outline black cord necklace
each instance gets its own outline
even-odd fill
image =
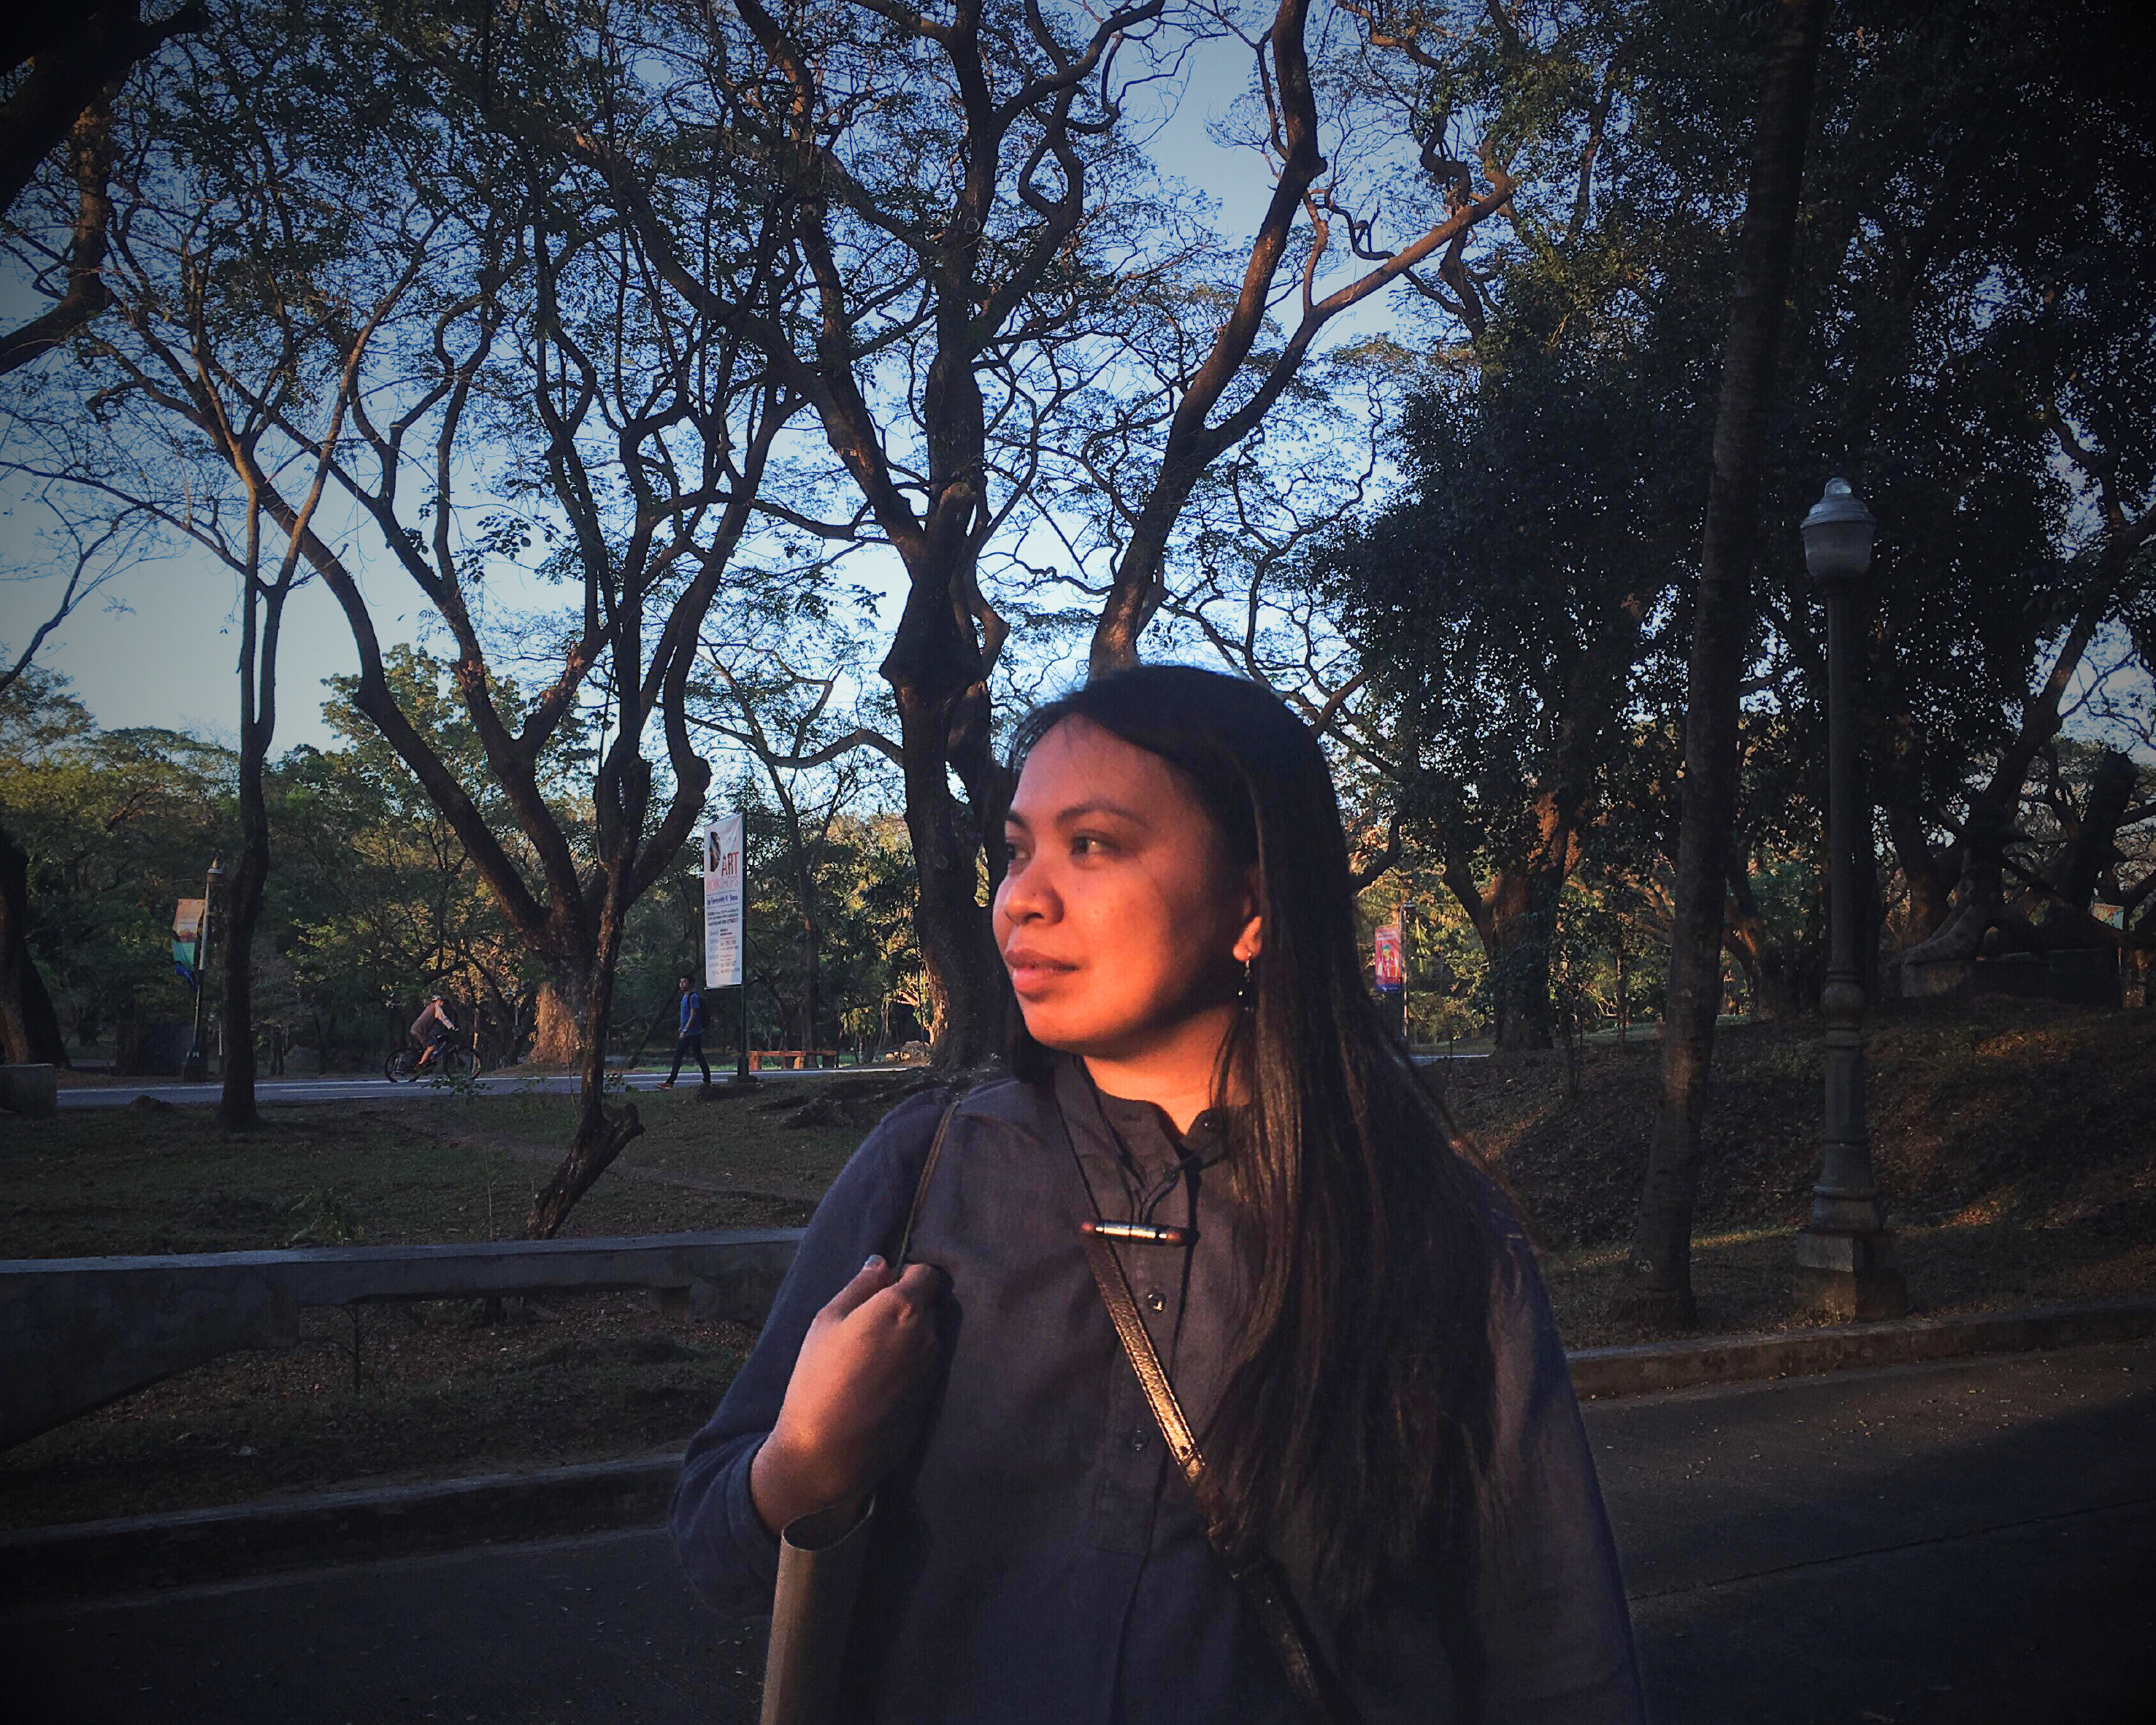
[[[1060,1084],[1051,1081],[1050,1092],[1066,1147],[1095,1216],[1081,1223],[1081,1232],[1118,1240],[1178,1247],[1187,1245],[1192,1237],[1191,1230],[1138,1221],[1111,1221],[1103,1218],[1100,1201],[1078,1151],[1062,1102]],[[1128,1145],[1108,1115],[1091,1073],[1081,1065],[1088,1092],[1102,1128],[1116,1146],[1126,1167],[1135,1171],[1136,1163]]]

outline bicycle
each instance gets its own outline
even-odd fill
[[[389,1082],[412,1081],[438,1076],[468,1079],[479,1070],[474,1053],[463,1045],[444,1042],[434,1059],[421,1067],[422,1051],[408,1045],[392,1053],[383,1063],[383,1076]]]

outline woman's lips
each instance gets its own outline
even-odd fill
[[[1003,954],[1014,991],[1021,996],[1040,993],[1061,977],[1073,972],[1076,966],[1028,949],[1016,949]]]

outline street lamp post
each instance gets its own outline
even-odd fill
[[[1410,894],[1402,898],[1398,918],[1400,937],[1401,957],[1400,1016],[1402,1046],[1411,1050],[1411,1037],[1409,1009],[1411,948],[1409,945],[1409,918],[1412,900]]]
[[[1902,1317],[1908,1309],[1906,1285],[1896,1260],[1893,1233],[1883,1225],[1866,1121],[1863,1065],[1865,998],[1860,949],[1863,919],[1858,905],[1859,846],[1868,842],[1869,822],[1860,805],[1857,772],[1858,588],[1871,562],[1875,520],[1845,480],[1835,478],[1801,525],[1807,567],[1824,592],[1828,618],[1829,819],[1830,951],[1822,999],[1825,1073],[1822,1166],[1808,1224],[1797,1238],[1795,1291],[1800,1305],[1848,1318]]]
[[[183,1062],[182,1081],[200,1082],[207,1079],[205,1029],[208,991],[208,978],[212,925],[221,869],[214,858],[207,872],[203,914],[198,925],[194,968],[195,997],[192,1046]]]

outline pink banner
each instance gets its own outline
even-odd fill
[[[1400,927],[1395,924],[1379,927],[1375,931],[1373,956],[1376,987],[1381,990],[1399,989],[1404,984],[1403,951]]]

